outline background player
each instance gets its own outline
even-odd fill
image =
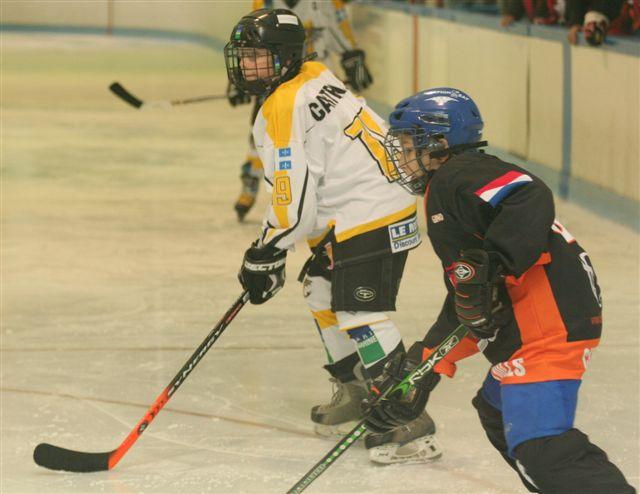
[[[492,366],[473,402],[490,442],[516,471],[530,492],[558,493],[630,493],[635,492],[603,450],[592,444],[587,436],[574,427],[578,390],[593,349],[598,345],[602,325],[600,288],[587,254],[565,228],[555,220],[553,194],[542,181],[524,169],[471,149],[487,144],[481,141],[483,123],[477,107],[468,95],[453,88],[436,88],[400,101],[390,116],[391,127],[385,143],[395,164],[397,182],[415,194],[424,194],[429,239],[444,268],[447,295],[441,313],[422,341],[414,344],[405,357],[397,356],[383,379],[388,382],[406,374],[459,324],[467,326],[472,334],[455,348],[411,395],[390,397],[370,408],[367,426],[380,432],[397,427],[418,415],[443,373],[452,377],[456,369],[455,361],[481,350]]]
[[[261,9],[243,17],[233,30],[225,51],[229,80],[243,92],[254,95],[268,94],[257,115],[253,130],[254,142],[264,166],[267,191],[271,194],[271,203],[266,212],[261,235],[246,251],[239,276],[242,285],[249,291],[252,303],[260,304],[270,299],[284,285],[286,255],[296,242],[306,238],[314,251],[299,277],[304,282],[304,295],[314,317],[329,359],[326,368],[338,388],[330,404],[313,407],[311,416],[321,434],[339,432],[339,426],[361,418],[360,403],[367,393],[366,380],[379,376],[385,363],[395,354],[404,352],[399,331],[384,311],[395,311],[395,301],[408,251],[420,244],[414,197],[392,184],[392,172],[383,147],[384,123],[361,99],[355,97],[329,69],[304,54],[305,31],[299,18],[290,11]],[[441,455],[434,438],[435,426],[426,412],[418,415],[407,427],[367,438],[371,459],[382,462],[431,459]]]
[[[282,8],[292,10],[302,22],[306,33],[306,55],[315,53],[318,60],[327,65],[335,72],[335,55],[339,56],[346,78],[346,82],[357,92],[367,88],[373,81],[366,64],[364,51],[357,47],[346,9],[343,0],[320,1],[312,0],[253,0],[253,10],[264,8]],[[255,202],[263,172],[262,163],[255,148],[252,136],[250,136],[247,160],[242,164],[240,177],[242,184],[241,192],[234,206],[238,219],[242,221]],[[251,102],[251,96],[229,83],[227,94],[230,104],[234,106]],[[263,100],[261,95],[256,95],[250,121],[252,125]]]

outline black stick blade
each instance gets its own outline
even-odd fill
[[[58,447],[47,443],[42,443],[37,445],[34,451],[33,456],[35,463],[43,467],[54,470],[61,470],[73,472],[92,472],[109,470],[109,457],[111,452],[103,453],[89,453],[76,451]]]
[[[127,90],[118,82],[114,82],[108,87],[113,93],[124,101],[136,108],[140,108],[143,104],[143,101],[136,97]]]

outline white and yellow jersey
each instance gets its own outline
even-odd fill
[[[301,20],[307,34],[306,43],[306,50],[308,54],[315,52],[318,54],[318,60],[326,63],[330,53],[336,53],[340,55],[346,51],[356,49],[356,44],[343,0],[300,0],[291,7],[289,2],[282,0],[253,0],[253,10],[262,8],[279,9],[287,9],[293,11]]]
[[[387,159],[383,144],[386,127],[384,121],[367,106],[363,99],[355,97],[334,74],[319,62],[305,62],[296,77],[280,85],[265,101],[254,122],[253,135],[258,153],[263,163],[267,190],[271,195],[271,203],[264,217],[262,241],[280,248],[291,248],[294,243],[307,237],[312,245],[333,225],[338,243],[352,237],[402,220],[416,211],[416,199],[401,187],[391,182],[393,167]]]

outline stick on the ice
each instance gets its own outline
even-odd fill
[[[435,365],[446,355],[466,336],[468,329],[461,324],[438,346],[430,356],[399,383],[395,386],[386,390],[375,401],[383,399],[390,394],[400,390],[405,393],[428,373],[432,371]],[[286,494],[298,494],[302,492],[325,471],[353,444],[366,433],[365,420],[362,420],[294,485]]]
[[[225,99],[227,95],[207,95],[182,99],[170,100],[164,100],[144,101],[135,96],[125,88],[118,82],[113,82],[109,87],[112,93],[130,105],[138,109],[145,109],[151,107],[165,107],[176,106],[214,100]]]
[[[54,470],[63,470],[73,472],[89,472],[112,470],[120,460],[146,429],[200,361],[249,299],[248,291],[244,291],[192,355],[169,384],[156,399],[143,417],[119,446],[115,450],[101,453],[95,453],[76,451],[44,443],[38,444],[33,453],[34,461],[40,466]]]

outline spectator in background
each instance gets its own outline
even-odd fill
[[[593,46],[600,46],[604,41],[607,34],[620,35],[634,34],[640,27],[640,0],[501,0],[500,10],[501,14],[501,25],[505,27],[526,17],[533,23],[542,25],[563,24],[570,28],[567,37],[570,44],[578,44],[578,33],[582,31],[586,41]]]
[[[628,35],[637,32],[640,27],[640,7],[639,0],[593,0],[589,1],[579,0],[567,0],[567,25],[569,26],[568,41],[572,44],[578,44],[578,34],[582,29],[586,42],[593,46],[600,46],[605,40],[607,34],[622,35]]]
[[[465,8],[472,9],[477,6],[485,6],[496,5],[496,0],[439,0],[435,3],[437,3],[439,7],[452,8]]]
[[[502,0],[501,5],[501,25],[504,27],[508,26],[514,22],[520,20],[525,16],[535,24],[556,24],[560,22],[564,15],[564,0]]]
[[[618,17],[613,20],[608,32],[615,35],[630,35],[638,33],[640,30],[640,0],[627,0],[624,1]]]
[[[431,7],[450,8],[469,9],[473,10],[477,6],[494,6],[497,4],[497,0],[395,0],[398,1],[407,2],[411,4],[417,4]]]

